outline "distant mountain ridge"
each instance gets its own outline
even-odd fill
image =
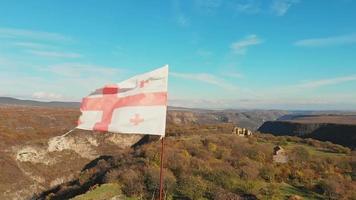
[[[54,101],[48,101],[50,102],[43,101],[31,100],[27,100],[19,99],[11,97],[0,97],[0,106],[1,104],[6,105],[16,105],[29,106],[48,107],[55,107],[74,108],[79,108],[80,106],[80,102],[74,102]],[[184,110],[189,111],[203,111],[201,112],[210,111],[207,109],[199,109],[193,108],[177,107],[169,106],[170,111],[171,110],[175,110],[184,111]]]
[[[175,107],[169,106],[168,109],[167,121],[178,125],[201,124],[209,124],[228,123],[232,123],[238,126],[250,129],[255,130],[259,127],[266,121],[275,120],[282,116],[291,113],[287,111],[277,110],[236,110],[232,109],[226,110],[214,110],[194,108]],[[22,100],[14,98],[8,97],[0,97],[0,105],[30,106],[42,107],[63,108],[71,108],[79,110],[80,104],[79,102],[44,102],[29,100]]]
[[[10,97],[0,97],[0,104],[11,105],[17,105],[30,106],[49,107],[57,107],[74,108],[78,108],[80,107],[80,103],[78,102],[68,102],[54,101],[46,102],[31,100],[23,100]]]

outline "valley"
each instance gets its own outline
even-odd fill
[[[346,199],[355,195],[355,162],[351,160],[356,154],[348,148],[327,142],[290,136],[275,136],[268,134],[262,134],[254,131],[266,121],[275,120],[291,112],[281,111],[248,110],[240,111],[231,110],[225,111],[173,108],[169,108],[167,117],[165,170],[166,176],[166,194],[169,199],[287,199],[298,197],[305,199],[322,199],[329,198]],[[0,112],[0,199],[83,199],[150,199],[157,194],[159,144],[158,137],[150,136],[105,133],[77,130],[64,137],[60,136],[73,128],[80,113],[78,109],[70,107],[50,107],[39,104],[35,106],[8,104],[1,104]],[[272,159],[273,148],[278,144],[286,150],[289,160],[287,164],[274,163]],[[243,137],[232,134],[232,129],[236,126],[253,129],[253,136]],[[298,118],[301,123],[305,118]],[[322,120],[314,117],[313,121]],[[328,120],[337,121],[334,117]]]

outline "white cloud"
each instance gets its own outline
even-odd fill
[[[40,91],[38,92],[36,92],[32,94],[32,98],[44,100],[58,100],[63,98],[63,96],[61,94],[51,93]]]
[[[69,53],[63,52],[48,51],[32,50],[27,50],[27,52],[37,56],[48,57],[65,58],[77,58],[82,57],[82,55],[77,53],[73,53],[67,52]]]
[[[271,7],[272,12],[274,12],[277,16],[281,16],[285,15],[290,8],[292,6],[300,2],[298,1],[300,0],[273,0]]]
[[[236,90],[237,88],[238,87],[234,85],[226,82],[226,81],[214,75],[206,73],[195,73],[197,74],[191,73],[184,73],[170,72],[170,76],[171,75],[175,77],[185,79],[198,81],[203,82],[220,87],[227,90]]]
[[[349,35],[344,35],[331,37],[321,38],[316,38],[306,39],[300,40],[294,43],[296,46],[313,47],[333,46],[340,45],[352,44],[356,44],[356,34],[351,34]]]
[[[247,36],[243,39],[235,42],[231,44],[230,48],[231,48],[234,53],[239,54],[245,54],[247,50],[250,46],[258,45],[258,44],[262,43],[262,40],[256,35],[252,34]]]
[[[41,31],[28,30],[24,29],[4,28],[0,28],[0,38],[18,38],[31,39],[40,40],[59,41],[71,41],[72,39],[68,37],[58,33],[54,33]]]
[[[345,82],[356,81],[356,74],[354,75],[346,76],[333,78],[310,81],[296,85],[297,88],[307,88],[309,89],[313,88],[317,88],[325,86],[332,85],[340,84]]]
[[[104,77],[113,76],[117,75],[120,71],[119,69],[110,67],[101,66],[89,64],[77,63],[64,63],[60,64],[52,65],[46,68],[44,68],[45,71],[49,71],[51,72],[62,76],[75,78],[76,77],[96,77],[100,78]]]

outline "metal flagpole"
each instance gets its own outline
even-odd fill
[[[164,144],[164,137],[162,137],[161,140],[161,146],[160,161],[160,187],[159,196],[159,200],[162,200],[163,194],[163,182],[162,184],[163,176],[163,160]]]
[[[76,129],[76,127],[70,130],[64,134],[59,137],[65,137],[70,133]]]

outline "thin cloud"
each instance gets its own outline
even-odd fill
[[[209,57],[213,55],[213,52],[207,50],[201,49],[200,49],[196,51],[196,54],[202,57]]]
[[[39,43],[31,42],[17,42],[13,43],[14,46],[26,48],[35,49],[42,49],[51,47],[51,46]]]
[[[201,108],[208,109],[273,109],[296,110],[327,110],[344,109],[350,111],[350,108],[354,110],[356,103],[354,95],[349,95],[347,96],[337,97],[331,96],[323,97],[306,97],[298,98],[275,97],[264,97],[256,98],[248,96],[246,97],[230,99],[222,99],[218,98],[214,99],[198,98],[175,98],[169,99],[169,105],[179,107]]]
[[[245,54],[247,50],[250,46],[254,46],[259,44],[263,42],[262,41],[257,35],[252,34],[247,36],[243,39],[236,42],[232,43],[230,47],[234,53],[239,54]]]
[[[89,64],[77,63],[64,63],[60,64],[52,65],[46,68],[43,68],[44,71],[48,71],[65,77],[72,78],[76,78],[85,76],[86,77],[110,77],[116,75],[120,72],[120,70],[116,68],[101,66]]]
[[[178,14],[176,20],[177,22],[180,26],[185,27],[189,26],[190,22],[189,23],[189,18],[183,14]]]
[[[77,53],[69,53],[63,52],[47,51],[32,50],[28,50],[27,52],[37,56],[46,57],[63,58],[78,58],[82,57],[82,55]]]
[[[33,98],[43,100],[58,100],[63,98],[63,95],[55,93],[50,92],[46,92],[40,91],[38,92],[34,92],[32,95]]]
[[[210,109],[304,109],[310,107],[318,106],[322,106],[328,104],[336,103],[333,101],[324,101],[317,99],[292,99],[270,98],[272,99],[266,98],[262,98],[257,99],[253,98],[225,99],[196,99],[169,99],[169,105],[179,107],[199,108]]]
[[[211,14],[215,13],[218,8],[222,5],[222,0],[196,0],[195,2],[198,9],[200,11],[203,13],[207,14]]]
[[[294,5],[300,2],[298,1],[300,0],[273,0],[271,7],[272,12],[276,14],[277,16],[281,16],[285,15],[290,8]]]
[[[21,65],[16,70],[6,71],[8,73],[0,73],[1,86],[0,93],[7,94],[11,96],[20,96],[28,98],[34,98],[34,93],[39,92],[45,92],[47,95],[39,93],[37,97],[45,98],[49,93],[62,95],[61,101],[79,101],[84,96],[93,91],[93,90],[109,83],[114,83],[124,78],[125,71],[120,69],[97,65],[78,63],[64,63],[56,65],[44,66],[40,67],[36,64],[36,76],[28,73],[22,73],[23,69],[27,65]],[[57,100],[55,99],[46,99],[49,100]],[[52,97],[56,97],[56,95],[52,95]]]
[[[306,88],[310,89],[317,88],[330,85],[335,85],[343,83],[352,81],[356,81],[356,74],[354,75],[346,76],[333,78],[310,81],[296,85],[297,88]]]
[[[228,73],[224,73],[223,75],[227,77],[238,78],[239,79],[244,77],[243,74],[236,72],[230,72]]]
[[[186,15],[185,14],[181,8],[181,4],[179,0],[174,0],[173,2],[172,0],[172,5],[174,17],[177,24],[182,27],[186,27],[190,25],[190,18]]]
[[[12,38],[19,39],[17,38],[31,39],[40,40],[59,41],[71,41],[72,39],[68,37],[58,33],[47,32],[41,31],[37,31],[24,29],[4,28],[0,28],[0,38]]]
[[[297,41],[294,43],[296,46],[309,47],[317,47],[332,46],[343,45],[352,44],[356,44],[356,34],[352,34],[348,35],[345,35],[337,36],[322,38],[317,38],[305,39]]]
[[[234,7],[238,12],[246,14],[257,14],[261,12],[261,7],[260,2],[259,2],[255,0],[246,0],[244,1],[239,1]]]
[[[202,82],[206,83],[220,87],[224,89],[231,90],[236,90],[237,88],[235,85],[228,83],[222,79],[214,75],[206,73],[195,73],[197,74],[191,73],[186,73],[170,72],[170,76],[171,75],[175,77],[189,80],[193,80]]]

